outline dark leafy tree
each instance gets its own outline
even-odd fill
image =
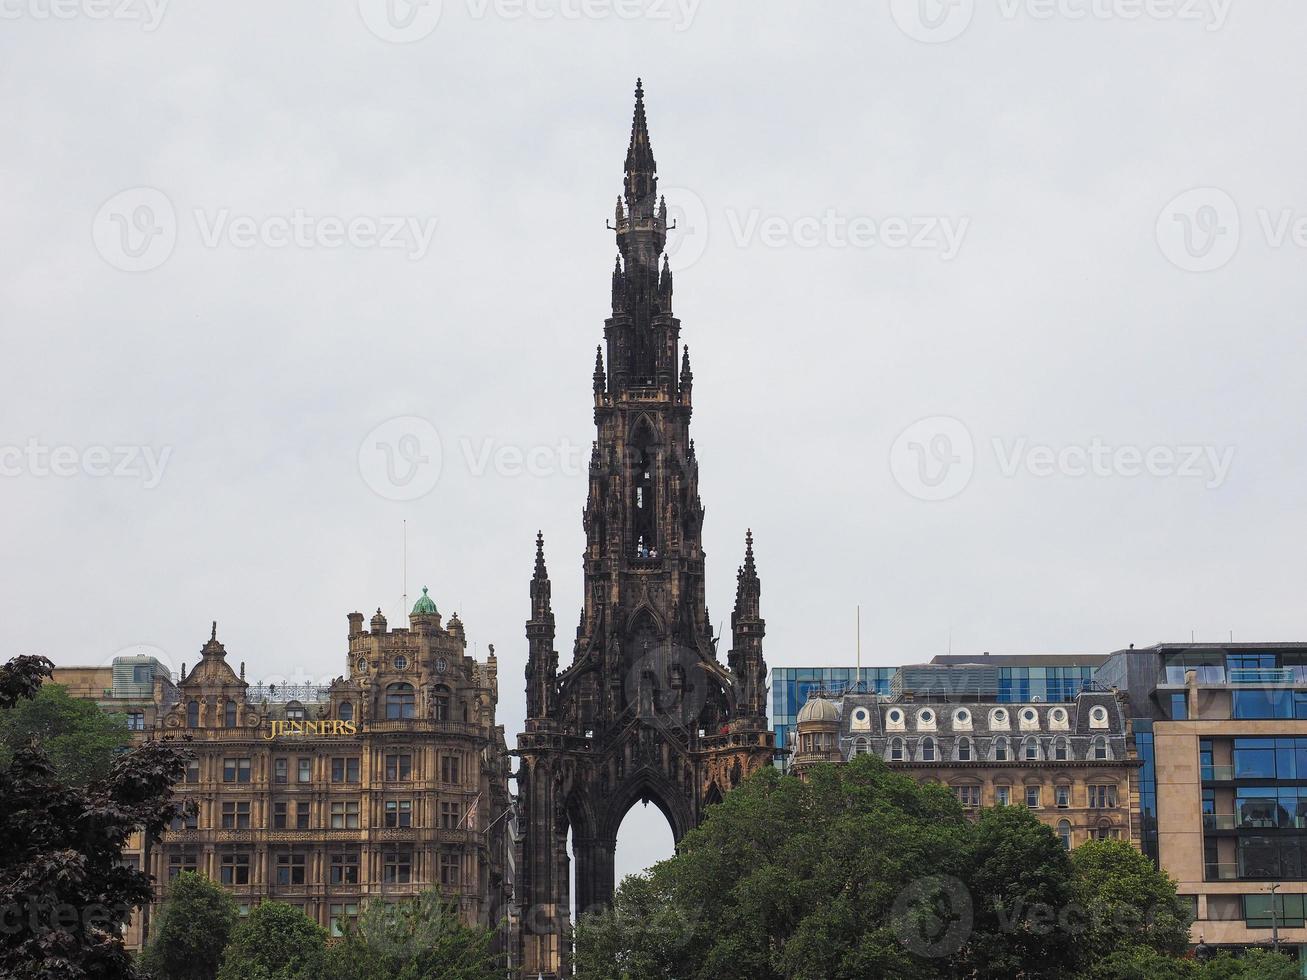
[[[1178,897],[1174,881],[1156,868],[1151,860],[1130,844],[1122,841],[1098,840],[1084,843],[1072,852],[1071,859],[1076,875],[1077,901],[1084,910],[1090,951],[1111,951],[1137,945],[1174,956],[1182,955],[1188,948],[1192,912],[1190,904]]]
[[[256,906],[233,930],[216,980],[320,980],[326,961],[326,932],[300,910],[282,902],[266,901]]]
[[[35,741],[16,748],[0,777],[0,890],[5,902],[0,940],[0,976],[29,980],[83,980],[87,978],[135,978],[137,974],[122,941],[122,929],[135,909],[150,900],[150,878],[143,872],[120,864],[121,852],[133,832],[143,832],[147,840],[157,841],[176,811],[170,789],[184,773],[184,754],[173,744],[151,742],[116,757],[106,775],[84,787],[68,786]],[[36,695],[43,679],[52,675],[52,663],[41,657],[19,657],[0,667],[0,708],[7,709]]]
[[[142,967],[155,980],[214,980],[221,965],[224,951],[238,916],[237,904],[228,892],[203,875],[184,871],[170,882],[166,899],[154,916],[149,941],[141,960]]]
[[[456,906],[443,900],[437,891],[427,891],[414,898],[391,903],[376,901],[367,903],[357,923],[342,940],[329,949],[323,980],[498,980],[504,972],[491,948],[494,936],[491,930],[467,927],[461,920]]]

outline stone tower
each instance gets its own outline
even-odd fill
[[[665,813],[676,841],[700,822],[708,806],[773,758],[773,738],[767,724],[760,589],[750,533],[740,569],[727,666],[719,662],[705,597],[705,561],[697,462],[690,434],[692,379],[688,348],[680,347],[680,323],[672,311],[673,283],[664,249],[668,228],[667,204],[659,195],[641,85],[638,81],[624,184],[613,219],[618,255],[612,278],[612,308],[595,361],[593,391],[596,428],[585,511],[584,598],[571,664],[560,673],[543,537],[537,536],[528,636],[526,731],[518,738],[521,853],[517,899],[522,907],[522,975],[570,976],[569,829],[576,857],[576,907],[583,912],[610,904],[614,888],[614,854],[619,825],[632,804],[652,801]]]

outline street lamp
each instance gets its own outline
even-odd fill
[[[1278,952],[1278,922],[1277,893],[1280,883],[1276,881],[1269,886],[1271,898],[1272,938],[1273,951]]]

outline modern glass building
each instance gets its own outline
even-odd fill
[[[986,693],[993,700],[1004,702],[1070,702],[1092,682],[1094,672],[1108,659],[1103,655],[998,655],[986,653],[979,655],[939,655],[930,662],[937,665],[980,665],[996,669],[996,690]],[[850,692],[891,695],[894,676],[901,668],[883,667],[846,667],[773,667],[771,674],[772,702],[772,723],[778,749],[786,747],[798,713],[812,692],[823,692],[834,696]]]

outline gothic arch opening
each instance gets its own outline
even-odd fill
[[[636,802],[620,820],[614,862],[615,880],[619,885],[626,876],[644,872],[657,863],[674,855],[676,843],[670,819],[657,804]]]
[[[631,531],[635,558],[642,560],[658,559],[660,544],[657,534],[658,503],[655,490],[656,486],[658,453],[656,432],[647,416],[641,416],[632,430],[630,443]]]

